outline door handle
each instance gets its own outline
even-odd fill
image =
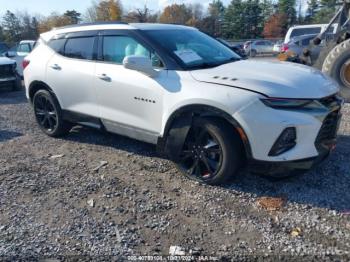
[[[51,65],[51,68],[55,70],[61,70],[62,68],[57,64],[53,64],[55,65]]]
[[[99,76],[98,74],[98,78],[104,81],[111,82],[111,78],[105,74],[100,74]]]

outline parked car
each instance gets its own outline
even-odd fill
[[[0,55],[0,87],[10,87],[14,90],[16,90],[20,88],[21,84],[18,76],[16,72],[16,62]]]
[[[316,34],[313,34],[309,35],[305,35],[292,38],[290,42],[286,44],[283,44],[281,50],[283,52],[288,52],[286,51],[292,52],[296,55],[298,56],[302,56],[305,51],[305,49],[311,46],[312,46],[312,51],[310,51],[310,57],[311,61],[313,61],[317,60],[322,49],[326,45],[327,41],[330,41],[334,35],[331,34],[327,36],[323,39],[319,45],[313,45],[312,39],[313,40],[318,35]]]
[[[0,42],[0,55],[6,52],[7,50],[8,52],[9,47],[7,46],[8,45],[2,42]]]
[[[8,50],[5,54],[7,57],[15,61],[17,65],[17,73],[21,76],[19,77],[23,78],[23,70],[22,63],[24,59],[24,57],[28,55],[33,49],[35,45],[36,41],[30,40],[23,40],[16,46],[12,49]]]
[[[214,39],[194,28],[176,25],[154,24],[99,23],[71,26],[42,34],[40,43],[23,61],[26,95],[32,105],[35,118],[41,130],[49,136],[56,137],[68,134],[73,124],[77,123],[94,127],[157,145],[158,149],[166,153],[177,165],[180,171],[192,179],[211,184],[223,183],[233,177],[246,162],[250,169],[267,174],[284,176],[294,172],[304,172],[326,158],[334,147],[342,101],[337,95],[339,89],[332,79],[309,67],[288,63],[242,60],[231,50]]]
[[[285,44],[289,43],[292,38],[304,35],[316,34],[316,35],[320,33],[321,31],[322,30],[326,28],[327,24],[315,24],[311,25],[299,25],[290,27],[286,34],[284,41]],[[335,34],[337,30],[338,26],[338,24],[333,24],[327,32],[329,34]]]
[[[273,52],[276,53],[280,53],[282,50],[283,40],[280,40],[276,42],[273,47]]]
[[[228,47],[242,58],[244,59],[248,57],[247,56],[244,50],[244,49],[243,45],[239,44],[232,44],[225,40],[220,38],[217,38],[218,42],[219,40],[220,42]]]
[[[258,54],[272,54],[273,52],[273,46],[274,46],[272,42],[267,40],[259,40],[255,41],[247,41],[244,45],[244,47],[245,53],[252,57],[254,57]]]

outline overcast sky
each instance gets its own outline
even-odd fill
[[[20,11],[27,11],[32,14],[36,14],[49,15],[51,12],[56,11],[62,13],[67,10],[75,9],[79,12],[84,13],[87,8],[91,5],[91,0],[0,0],[0,14],[3,14],[7,9],[13,12]],[[170,4],[175,3],[202,3],[203,5],[207,5],[213,0],[122,0],[124,8],[128,10],[144,6],[145,2],[152,11],[157,11]],[[223,0],[224,4],[227,5],[231,0]]]

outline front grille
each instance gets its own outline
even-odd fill
[[[335,110],[328,115],[323,122],[318,135],[315,143],[317,148],[319,149],[327,144],[336,138],[341,116],[340,111],[341,110]]]
[[[0,65],[0,78],[11,77],[15,76],[14,75],[13,65]]]

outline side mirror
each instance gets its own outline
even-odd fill
[[[12,51],[7,51],[5,54],[6,57],[11,58],[16,57],[16,52]]]
[[[123,63],[124,67],[128,69],[138,71],[145,74],[146,75],[151,77],[155,77],[158,75],[158,71],[155,70],[152,65],[152,61],[148,58],[143,56],[128,56],[124,58]]]

